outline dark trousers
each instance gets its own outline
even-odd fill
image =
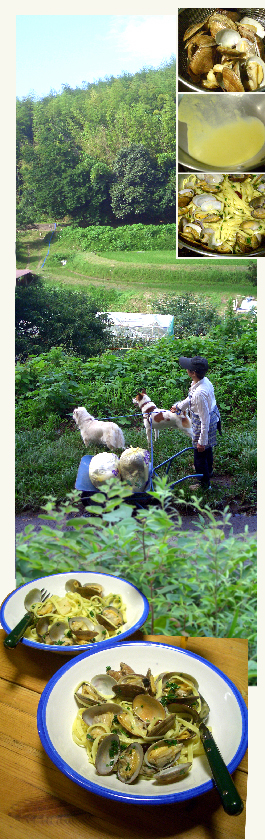
[[[210,477],[212,473],[213,467],[213,452],[212,447],[207,447],[204,451],[200,451],[196,448],[194,448],[194,464],[196,473],[202,473],[203,478],[198,480],[204,485],[209,486],[210,482]]]

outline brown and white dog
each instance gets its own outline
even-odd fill
[[[144,390],[141,390],[132,401],[134,405],[138,406],[141,410],[143,415],[144,424],[149,445],[151,442],[151,430],[150,417],[152,422],[152,427],[155,433],[155,440],[158,439],[160,430],[168,428],[176,428],[183,432],[190,437],[192,437],[192,425],[190,419],[184,411],[179,414],[174,413],[170,410],[162,409],[157,408],[153,402],[150,399]]]
[[[111,421],[101,421],[96,419],[88,413],[85,407],[77,407],[73,412],[73,417],[81,433],[82,438],[86,446],[91,442],[95,442],[103,444],[110,450],[123,449],[125,448],[125,443],[123,433],[119,426]]]

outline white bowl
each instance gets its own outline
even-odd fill
[[[89,763],[85,749],[76,745],[72,738],[72,726],[78,710],[74,695],[77,685],[84,681],[88,681],[97,674],[105,673],[106,665],[118,670],[121,661],[125,662],[137,672],[146,673],[149,666],[154,676],[163,671],[179,670],[194,675],[199,684],[199,689],[210,706],[209,724],[212,728],[213,735],[230,772],[234,771],[244,755],[247,745],[247,711],[244,701],[234,684],[217,668],[199,656],[168,645],[148,642],[127,642],[115,647],[106,645],[104,650],[86,653],[63,666],[48,683],[40,698],[37,715],[38,732],[44,748],[52,761],[69,778],[84,788],[104,797],[139,804],[161,804],[188,799],[204,793],[213,787],[210,769],[205,755],[195,758],[190,774],[176,782],[161,786],[150,779],[138,780],[131,785],[121,783],[114,773],[109,776],[98,776],[94,766]]]
[[[0,620],[5,631],[9,634],[25,613],[24,600],[27,593],[32,589],[36,587],[40,589],[44,587],[48,593],[65,596],[65,582],[74,577],[79,579],[82,584],[87,582],[102,584],[105,595],[112,593],[119,594],[126,605],[126,622],[118,636],[107,639],[108,645],[116,645],[118,641],[123,639],[135,632],[144,624],[149,612],[149,605],[145,596],[131,583],[121,578],[108,574],[78,571],[44,577],[31,581],[15,590],[6,598],[1,607]],[[64,647],[60,645],[48,645],[36,642],[26,638],[22,638],[22,642],[29,647],[67,655],[76,655],[88,649],[98,650],[105,647],[106,641],[84,645],[75,645]]]

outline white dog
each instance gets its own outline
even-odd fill
[[[109,450],[124,449],[125,447],[123,432],[117,424],[110,421],[104,421],[98,420],[88,413],[85,407],[77,407],[73,412],[73,418],[80,430],[83,441],[86,446],[91,442],[96,442],[101,443],[108,447]]]
[[[159,430],[167,428],[177,428],[190,437],[192,437],[192,427],[191,420],[183,410],[179,415],[174,413],[170,410],[162,409],[157,408],[153,402],[150,399],[143,389],[132,401],[134,405],[136,405],[141,409],[143,416],[144,424],[149,445],[151,442],[151,432],[150,417],[152,421],[152,427],[155,433],[155,440],[157,440],[159,436]]]

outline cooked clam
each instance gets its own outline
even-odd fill
[[[95,765],[97,770],[100,775],[108,775],[114,770],[119,758],[120,748],[120,743],[118,735],[114,734],[110,734],[103,738],[98,747],[95,760]]]
[[[104,674],[100,674],[95,676],[91,679],[91,684],[101,695],[105,697],[114,696],[113,690],[113,686],[116,684],[117,680],[108,673]]]
[[[221,46],[230,48],[231,49],[237,45],[240,40],[241,42],[241,37],[239,33],[236,29],[227,28],[225,29],[220,29],[217,33],[215,37],[216,44]]]
[[[118,721],[123,728],[130,734],[134,736],[138,736],[142,737],[146,736],[146,726],[139,720],[137,720],[131,712],[121,710],[121,712],[117,715]]]
[[[248,58],[246,62],[245,67],[248,79],[248,83],[246,84],[246,88],[250,90],[256,90],[261,87],[264,83],[265,77],[265,64],[263,60],[258,56],[253,56]]]
[[[87,706],[98,704],[102,704],[104,702],[105,698],[95,689],[91,683],[87,682],[82,682],[75,692],[75,697],[80,704]]]
[[[144,762],[149,766],[157,770],[161,770],[162,768],[170,766],[174,762],[181,751],[181,744],[178,744],[177,741],[167,741],[162,739],[149,746],[144,757]]]
[[[156,774],[155,781],[160,783],[165,782],[172,782],[177,779],[182,778],[186,775],[192,766],[191,762],[180,764],[176,764],[165,768],[161,770]]]
[[[265,196],[261,196],[256,198],[255,198],[250,201],[251,213],[252,216],[256,219],[261,219],[265,218]]]
[[[81,587],[81,583],[78,580],[74,579],[70,579],[66,582],[65,587],[66,591],[73,592],[77,592],[77,590]]]
[[[187,188],[186,189],[180,190],[178,194],[178,205],[180,208],[185,207],[189,204],[194,194],[194,190]]]
[[[148,691],[147,690],[145,682],[145,676],[134,674],[130,674],[124,676],[117,684],[113,686],[113,693],[119,697],[130,698],[134,697],[140,693]]]
[[[97,613],[97,618],[98,622],[108,629],[114,629],[121,626],[124,622],[122,614],[119,610],[112,606],[108,606],[103,609],[101,613]]]
[[[48,631],[49,629],[49,621],[47,617],[43,616],[38,621],[36,627],[36,631],[39,636],[43,639]]]
[[[256,20],[252,18],[246,16],[241,19],[240,24],[243,25],[247,25],[248,27],[252,27],[256,33],[256,34],[262,38],[265,36],[265,31],[262,25]]]
[[[102,631],[98,623],[89,619],[86,617],[76,616],[69,618],[69,626],[71,631],[77,640],[89,641],[95,638],[98,642],[102,637]]]
[[[98,596],[101,597],[103,593],[103,588],[100,584],[92,583],[86,583],[76,590],[83,598],[85,598],[89,599],[94,596]]]
[[[166,712],[162,704],[156,699],[147,694],[138,694],[134,699],[132,703],[133,710],[141,720],[145,721],[149,723],[153,721],[164,720],[166,716]]]
[[[31,590],[30,590],[25,597],[24,602],[24,606],[27,611],[30,611],[33,605],[41,601],[41,592],[39,589],[35,588]]]
[[[57,621],[59,622],[55,622],[50,628],[49,631],[48,636],[53,643],[59,642],[60,641],[64,638],[66,633],[68,629],[68,625],[67,623],[62,621]]]
[[[255,233],[248,230],[239,230],[236,235],[236,243],[239,248],[241,252],[246,253],[257,248],[260,244],[262,240],[261,234]]]
[[[127,784],[131,784],[138,776],[140,772],[143,761],[143,749],[139,743],[136,742],[129,745],[127,749],[120,753],[118,760],[117,771],[117,775],[120,781]]]
[[[208,24],[211,34],[215,37],[220,30],[228,29],[237,31],[237,27],[232,19],[225,15],[217,13],[214,13],[209,17]]]
[[[106,725],[110,728],[115,714],[116,715],[122,712],[122,708],[120,705],[113,703],[101,703],[103,704],[87,707],[82,713],[82,717],[85,723],[89,726],[96,724],[102,724]]]

